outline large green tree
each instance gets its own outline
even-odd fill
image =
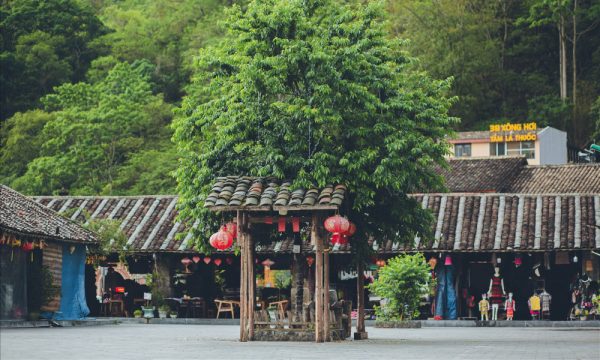
[[[99,81],[92,83],[65,84],[56,88],[54,93],[46,96],[43,100],[46,110],[53,115],[46,121],[40,134],[42,141],[37,157],[29,162],[25,173],[11,183],[14,187],[27,193],[40,194],[84,194],[113,193],[113,185],[119,176],[119,168],[129,162],[135,152],[157,148],[162,139],[170,135],[166,127],[170,121],[170,107],[162,101],[161,96],[152,94],[149,76],[153,67],[146,62],[140,62],[135,64],[118,63]],[[169,170],[163,176],[168,177]]]
[[[2,87],[0,94],[0,119],[5,119],[16,112],[28,110],[39,105],[39,98],[51,91],[52,87],[68,81],[81,81],[91,61],[105,50],[95,41],[108,30],[95,15],[92,9],[75,0],[20,0],[18,1],[3,1],[0,7],[0,80]]]
[[[446,96],[450,80],[437,81],[411,67],[411,59],[403,49],[403,40],[391,39],[384,25],[383,5],[379,3],[354,5],[324,0],[300,1],[255,0],[244,9],[235,6],[230,9],[227,24],[228,36],[226,40],[201,52],[193,83],[176,120],[174,137],[182,158],[177,174],[182,218],[202,219],[207,226],[211,216],[203,210],[202,203],[215,176],[227,175],[272,176],[294,180],[294,186],[323,186],[330,183],[345,183],[349,190],[350,218],[357,223],[357,240],[364,244],[367,237],[413,239],[416,232],[429,233],[429,214],[406,194],[439,185],[440,180],[432,170],[434,164],[442,164],[448,149],[445,137],[457,119],[448,116],[448,109],[454,100]],[[205,248],[204,235],[198,243],[199,248]]]

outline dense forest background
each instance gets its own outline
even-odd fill
[[[0,51],[0,152],[0,181],[28,194],[161,194],[175,192],[175,181],[171,174],[177,165],[177,154],[171,141],[172,131],[170,126],[184,95],[198,93],[191,85],[196,66],[194,60],[200,50],[227,37],[218,23],[224,19],[225,8],[234,5],[244,6],[247,1],[219,0],[10,0],[2,2],[0,13],[1,44]],[[452,94],[459,97],[451,112],[462,120],[457,130],[484,130],[492,122],[536,122],[568,131],[570,145],[581,148],[600,137],[600,0],[389,0],[387,4],[390,36],[402,38],[415,70],[423,70],[440,79],[453,78]]]

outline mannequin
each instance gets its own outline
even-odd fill
[[[486,294],[482,294],[482,299],[479,303],[479,310],[481,314],[481,320],[483,321],[485,317],[486,322],[488,319],[489,303],[487,299],[487,295]]]
[[[505,302],[504,306],[506,311],[506,316],[507,316],[506,320],[511,321],[513,320],[514,312],[516,309],[515,302],[513,299],[513,293],[511,292],[509,293],[508,294],[508,298]]]
[[[528,302],[532,319],[537,319],[540,313],[541,305],[541,300],[539,296],[535,293],[529,298]]]
[[[541,318],[544,318],[544,315],[549,316],[550,312],[550,308],[552,296],[551,296],[544,288],[542,292],[539,296],[541,301]]]
[[[500,275],[500,268],[496,266],[494,269],[494,274],[490,282],[488,293],[491,302],[492,316],[492,320],[497,320],[497,317],[499,306],[503,301],[503,298],[506,294],[502,277]]]

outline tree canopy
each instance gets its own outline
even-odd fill
[[[177,173],[182,217],[207,219],[208,215],[201,205],[215,176],[226,175],[272,176],[294,180],[294,186],[323,186],[329,183],[344,183],[350,190],[350,217],[358,226],[358,239],[365,240],[367,236],[413,238],[416,232],[427,233],[429,214],[406,194],[442,184],[432,169],[434,164],[442,164],[449,148],[444,138],[458,120],[447,115],[454,99],[447,96],[451,80],[433,80],[426,73],[412,70],[410,57],[403,49],[403,41],[387,38],[382,4],[373,3],[366,6],[342,5],[329,1],[292,1],[258,0],[250,3],[247,8],[232,6],[227,23],[228,36],[224,41],[201,52],[195,74],[192,91],[184,100],[176,121],[174,138],[182,157]]]

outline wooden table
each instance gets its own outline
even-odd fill
[[[217,306],[217,314],[216,318],[219,318],[220,313],[223,312],[229,312],[231,313],[231,317],[233,320],[234,316],[234,307],[236,306],[240,307],[240,301],[234,300],[214,300]]]

